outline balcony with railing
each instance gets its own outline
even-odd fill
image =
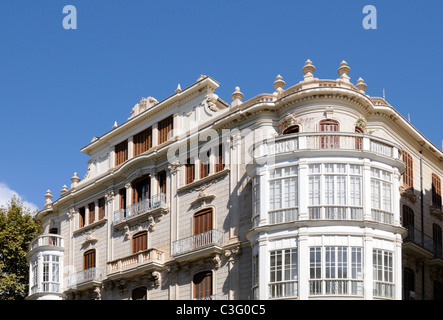
[[[124,209],[115,210],[113,220],[114,227],[121,227],[125,223],[133,222],[134,223],[138,223],[142,220],[146,219],[150,215],[156,216],[161,215],[167,212],[169,207],[166,201],[166,195],[162,193],[154,195],[149,198],[128,206]]]
[[[29,252],[36,250],[36,248],[62,251],[64,248],[64,241],[62,236],[61,235],[53,234],[44,234],[38,236],[31,241],[29,248]]]
[[[143,273],[151,271],[160,271],[163,266],[164,260],[164,252],[153,248],[147,250],[141,251],[126,257],[115,260],[108,263],[108,277],[111,278],[115,276],[119,277],[119,276],[123,274],[127,275],[131,275],[139,273]]]
[[[102,280],[103,280],[104,274],[103,270],[95,267],[80,271],[76,273],[69,275],[65,278],[65,287],[68,289],[85,289],[97,285],[101,284]]]
[[[395,159],[400,160],[401,153],[399,147],[391,142],[368,134],[339,132],[304,132],[280,136],[273,139],[266,140],[258,144],[253,147],[253,154],[254,158],[276,156],[299,151],[322,150],[335,150],[362,151]]]
[[[182,239],[173,242],[172,251],[172,256],[177,260],[187,259],[194,258],[198,258],[216,253],[221,253],[224,242],[224,232],[216,229],[213,229],[206,232],[201,233]]]

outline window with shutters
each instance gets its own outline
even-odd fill
[[[193,234],[195,235],[209,231],[213,229],[212,224],[213,217],[212,213],[213,213],[211,208],[203,210],[202,210],[194,214],[194,232]]]
[[[119,209],[123,209],[123,211],[126,207],[126,190],[127,189],[123,188],[119,190]]]
[[[406,166],[406,170],[403,174],[403,187],[406,189],[413,189],[413,161],[412,156],[408,153],[409,152],[403,151],[402,155],[402,159]]]
[[[105,215],[105,200],[104,198],[100,198],[98,201],[98,219],[100,220],[104,219]]]
[[[134,235],[132,239],[132,252],[133,254],[138,252],[141,251],[147,250],[147,231],[143,231]]]
[[[214,171],[217,172],[221,171],[224,169],[225,165],[223,161],[223,146],[221,143],[218,148],[218,154],[216,154],[215,161],[215,166]]]
[[[94,249],[93,249],[86,251],[84,254],[84,270],[85,270],[97,267],[96,266],[96,250]]]
[[[89,211],[88,216],[89,214],[88,223],[91,224],[95,221],[95,204],[93,203],[89,203],[88,206]]]
[[[159,187],[158,193],[166,194],[166,171],[162,171],[157,174],[158,184],[158,189]]]
[[[433,173],[432,176],[432,204],[435,208],[440,209],[441,209],[442,205],[441,190],[441,180],[437,175]]]
[[[117,166],[125,162],[128,158],[128,141],[126,140],[120,143],[115,146],[115,166]]]
[[[134,156],[136,156],[143,153],[144,152],[148,151],[152,146],[152,127],[149,128],[133,136],[134,149],[133,152]]]
[[[333,136],[327,135],[325,136],[320,136],[320,146],[321,148],[330,149],[335,149],[339,148],[339,136]],[[320,121],[320,132],[338,132],[339,130],[339,124],[337,121],[328,119],[329,120],[324,120]]]
[[[195,178],[195,166],[193,162],[191,164],[191,159],[189,158],[188,157],[187,162],[185,165],[185,183],[188,184],[193,182]]]
[[[150,177],[148,176],[137,180],[132,183],[132,204],[139,203],[141,202],[149,199],[151,194],[150,193]]]
[[[363,141],[361,137],[356,137],[355,140],[356,138],[355,144],[355,148],[356,150],[360,150],[362,149],[362,145]],[[362,129],[359,127],[355,127],[355,133],[362,134],[364,133]]]
[[[173,129],[173,115],[169,116],[169,117],[158,122],[158,144],[165,142],[170,138],[170,134]]]
[[[208,176],[209,174],[210,163],[209,162],[210,155],[210,151],[211,150],[207,151],[205,159],[200,160],[200,179]]]
[[[85,226],[85,207],[81,207],[80,209],[79,207],[79,228],[81,228]]]
[[[212,295],[212,272],[210,271],[205,271],[198,273],[193,276],[193,287],[194,291],[193,298],[196,299],[201,299],[209,297]]]

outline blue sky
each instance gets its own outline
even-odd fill
[[[401,0],[378,1],[338,0],[297,1],[197,0],[177,1],[119,0],[47,0],[43,1],[3,0],[0,4],[0,146],[0,203],[15,193],[31,206],[43,207],[45,191],[50,188],[56,200],[63,185],[70,186],[70,179],[75,171],[82,178],[86,172],[88,156],[79,151],[95,136],[99,136],[110,130],[115,121],[122,123],[129,117],[132,107],[143,97],[152,96],[160,101],[174,93],[178,83],[184,88],[194,83],[201,74],[209,75],[221,84],[216,93],[228,102],[235,86],[240,86],[246,100],[260,93],[273,92],[272,84],[277,74],[281,74],[289,87],[302,80],[301,68],[309,57],[317,68],[315,77],[336,80],[339,64],[344,58],[351,68],[350,78],[353,83],[361,76],[369,86],[365,93],[381,97],[384,87],[387,100],[406,118],[410,114],[412,124],[439,148],[443,139],[441,127],[442,104],[440,99],[443,83],[440,76],[443,70],[443,2],[432,0],[415,1]],[[62,11],[66,4],[77,8],[77,30],[64,30],[62,23],[65,16]],[[377,30],[365,30],[361,24],[366,15],[361,11],[368,4],[377,8]]]

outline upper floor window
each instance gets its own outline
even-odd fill
[[[297,296],[297,279],[298,275],[297,266],[297,248],[291,248],[293,249],[278,250],[270,252],[270,282],[269,286],[270,298],[276,298]]]
[[[269,209],[268,218],[270,224],[279,223],[297,220],[298,216],[298,166],[290,166],[292,167],[276,168],[270,173],[269,188]]]
[[[410,229],[414,228],[414,211],[409,206],[405,205],[403,205],[403,215],[402,224],[404,228]],[[411,233],[411,229],[409,232]]]
[[[387,171],[375,168],[371,168],[371,208],[372,218],[376,221],[392,224],[393,222],[392,189],[392,174]]]
[[[297,125],[293,125],[287,128],[283,131],[283,135],[297,133],[299,132],[299,126]]]
[[[213,229],[212,213],[212,209],[210,207],[209,209],[205,209],[198,212],[194,214],[194,235],[200,234],[209,231]]]
[[[337,149],[340,147],[340,143],[339,136],[336,136],[326,135],[324,136],[320,136],[320,148],[325,149]],[[337,121],[328,119],[320,121],[319,126],[320,132],[338,132],[339,130],[339,124]]]
[[[393,252],[379,249],[374,249],[373,252],[373,295],[378,296],[390,298],[394,298],[395,291],[394,282],[394,273],[393,256]]]
[[[84,262],[83,260],[84,270],[94,268],[96,267],[96,250],[94,249],[93,249],[86,251],[84,254]]]
[[[162,171],[157,174],[158,184],[158,193],[165,194],[166,194],[167,187],[166,182],[166,171]]]
[[[59,275],[60,267],[60,257],[53,255],[43,255],[43,278],[42,284],[44,292],[59,292],[60,288],[60,273]]]
[[[147,176],[137,180],[132,183],[132,204],[138,203],[144,201],[148,199],[150,199],[151,194],[150,193],[150,188],[151,180],[149,176]]]
[[[152,146],[152,127],[151,127],[147,129],[135,135],[134,135],[133,139],[134,147],[133,152],[134,156],[136,156],[140,154],[149,150]]]
[[[363,185],[362,178],[362,168],[360,165],[327,163],[325,164],[313,164],[309,165],[308,178],[308,207],[310,219],[336,219],[359,220],[363,218],[362,199],[362,189]]]
[[[147,250],[147,231],[141,231],[133,236],[132,241],[132,252],[133,254],[138,252],[141,251]]]
[[[79,207],[79,228],[81,228],[85,226],[85,207],[81,207],[80,209]]]
[[[218,153],[216,154],[215,161],[215,172],[218,172],[223,170],[225,165],[223,159],[224,158],[223,151],[223,146],[221,143],[218,148]]]
[[[405,189],[412,189],[413,187],[413,161],[412,157],[408,152],[404,151],[403,151],[402,155],[402,159],[406,166],[406,170],[403,174],[403,185]]]
[[[170,133],[173,129],[173,117],[172,115],[158,122],[158,144],[160,144],[166,141],[170,138],[169,135]]]
[[[89,212],[89,216],[88,223],[91,224],[95,221],[95,203],[91,202],[93,203],[89,203],[88,206]]]
[[[115,146],[115,166],[117,166],[125,162],[128,158],[128,141],[126,140],[120,143]]]
[[[104,198],[100,198],[98,201],[98,219],[101,220],[105,217],[105,200]]]
[[[206,159],[202,160],[200,160],[200,178],[203,178],[209,175],[210,167],[209,158],[210,160],[210,150],[208,150],[206,154]]]
[[[433,247],[435,256],[441,259],[442,257],[443,242],[442,237],[442,228],[438,225],[434,223],[433,226]]]
[[[192,162],[190,158],[189,159],[188,157],[187,162],[185,165],[185,183],[188,184],[194,181],[195,177],[195,166],[193,162]]]
[[[442,200],[441,195],[441,178],[434,173],[432,175],[432,205],[436,208],[441,209],[442,203],[441,205]]]

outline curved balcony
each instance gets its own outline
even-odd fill
[[[338,132],[305,132],[280,136],[274,139],[269,139],[260,144],[254,146],[252,152],[254,159],[266,157],[278,156],[302,151],[309,152],[314,150],[326,153],[330,153],[337,150],[360,153],[364,152],[397,160],[401,159],[401,148],[395,144],[387,140],[366,134]]]
[[[53,234],[43,234],[34,238],[31,242],[29,246],[28,256],[32,255],[33,252],[40,250],[50,250],[63,251],[64,249],[64,240],[62,236],[61,235]]]

